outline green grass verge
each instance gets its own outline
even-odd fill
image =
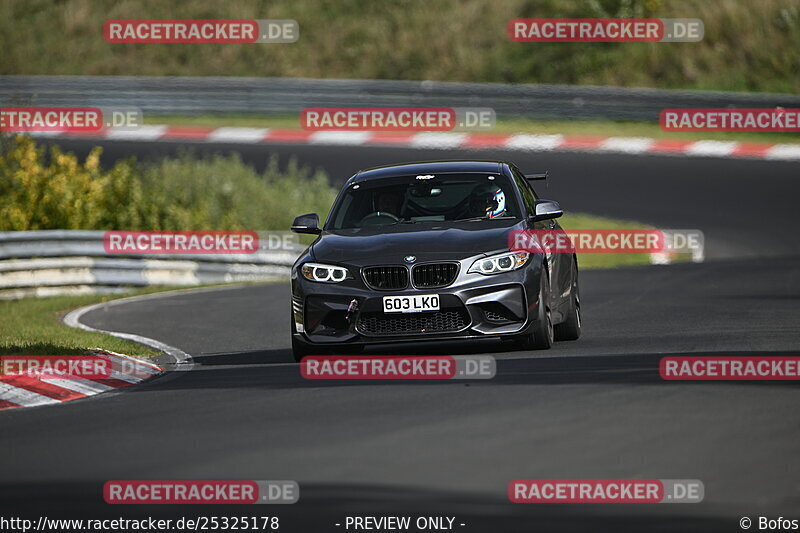
[[[710,140],[775,143],[800,143],[800,133],[718,132],[663,132],[658,124],[637,122],[621,122],[594,120],[534,120],[522,118],[514,119],[498,119],[495,128],[484,132],[494,134],[513,134],[517,133],[538,134],[554,134],[596,136],[645,137],[659,139],[694,140]],[[301,129],[299,116],[259,116],[221,115],[192,117],[182,116],[147,116],[144,120],[145,124],[164,124],[178,126],[216,127],[243,127],[289,129]]]
[[[119,295],[69,295],[44,298],[28,298],[10,301],[0,301],[0,315],[3,319],[0,323],[0,354],[13,355],[84,355],[89,348],[99,348],[138,357],[149,358],[155,356],[158,352],[138,344],[111,336],[103,333],[91,332],[66,326],[60,320],[68,311],[85,306],[129,296],[172,290],[176,287],[156,287],[137,290]]]

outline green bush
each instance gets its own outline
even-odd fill
[[[287,230],[296,214],[318,211],[323,219],[337,194],[322,171],[312,172],[291,160],[285,171],[280,171],[276,156],[270,160],[264,172],[259,174],[237,156],[216,156],[197,159],[188,153],[176,158],[167,158],[151,163],[138,163],[133,160],[118,162],[107,170],[99,165],[101,148],[94,148],[84,161],[53,146],[48,153],[28,137],[0,137],[0,230],[83,229],[118,230]]]

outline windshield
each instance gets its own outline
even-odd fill
[[[331,230],[351,229],[374,226],[435,221],[458,221],[467,220],[476,221],[519,217],[520,210],[510,181],[501,174],[463,174],[417,175],[371,180],[349,186],[331,216]]]

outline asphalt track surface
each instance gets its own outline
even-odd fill
[[[340,531],[345,515],[455,515],[457,531],[739,531],[740,517],[800,518],[800,389],[792,382],[662,382],[656,366],[662,355],[800,355],[800,251],[796,236],[800,226],[796,205],[800,168],[796,163],[650,156],[270,145],[269,146],[193,144],[195,152],[235,151],[253,165],[263,165],[271,152],[326,169],[339,183],[360,168],[399,161],[469,157],[510,159],[527,171],[549,169],[554,179],[542,196],[556,198],[566,209],[640,220],[663,227],[704,230],[708,260],[704,263],[582,272],[583,338],[543,352],[511,352],[497,343],[397,346],[375,353],[492,354],[498,359],[498,376],[491,381],[410,383],[304,381],[291,359],[288,333],[289,291],[286,283],[182,293],[93,311],[81,320],[92,327],[141,334],[180,348],[194,356],[195,370],[171,374],[123,392],[51,407],[0,412],[0,496],[4,514],[112,516],[197,514],[278,514],[283,531]],[[108,479],[293,479],[301,485],[301,501],[293,506],[200,509],[103,505],[101,484]],[[691,505],[514,505],[506,497],[508,482],[521,478],[700,479],[705,485],[705,502]],[[150,156],[182,149],[182,145],[104,142],[106,162],[132,154]],[[64,147],[85,153],[87,142],[59,141]]]

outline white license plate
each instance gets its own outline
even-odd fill
[[[430,311],[436,311],[440,309],[439,299],[439,295],[414,295],[410,296],[383,296],[383,307],[384,313],[408,313]]]

